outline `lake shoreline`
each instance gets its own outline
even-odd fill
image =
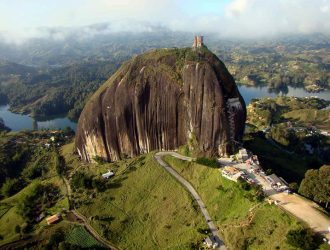
[[[16,113],[11,110],[9,104],[5,105],[0,105],[0,116],[4,121],[5,126],[11,129],[11,131],[32,130],[53,129],[55,130],[60,129],[64,129],[68,126],[75,131],[77,123],[69,119],[65,114],[61,116],[55,115],[57,116],[53,116],[41,117],[34,117],[29,114]]]
[[[13,131],[28,130],[55,129],[63,129],[69,127],[76,131],[77,122],[69,119],[66,114],[42,117],[34,117],[29,114],[25,114],[13,112],[8,104],[4,105],[0,105],[0,117],[3,118],[5,126],[9,128]],[[268,97],[273,98],[279,96],[311,97],[316,97],[321,99],[330,100],[330,90],[320,92],[316,93],[307,92],[304,88],[300,88],[288,87],[285,92],[278,91],[274,92],[266,86],[249,86],[245,85],[237,84],[237,86],[247,106],[253,98],[261,98]]]

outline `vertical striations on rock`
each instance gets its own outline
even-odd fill
[[[81,158],[87,161],[92,161],[96,156],[108,161],[115,161],[124,157],[130,157],[155,150],[173,150],[194,140],[198,151],[204,155],[227,155],[233,152],[242,139],[246,117],[246,111],[245,104],[232,77],[222,62],[204,46],[197,49],[162,49],[154,50],[138,56],[127,62],[96,92],[86,105],[79,119],[76,138],[76,147]]]

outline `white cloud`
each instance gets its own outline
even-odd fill
[[[330,5],[330,0],[235,0],[226,8],[226,17],[224,18],[224,22],[227,28],[223,34],[225,35],[247,37],[251,38],[265,36],[271,36],[279,34],[304,34],[318,32],[329,34],[330,32],[330,16],[327,12]]]
[[[254,0],[235,0],[230,3],[226,10],[226,15],[229,17],[238,16],[247,11],[248,7],[249,8],[252,4],[253,6]]]
[[[21,41],[30,37],[51,37],[55,39],[62,39],[70,32],[65,28],[61,33],[57,30],[52,32],[45,28],[63,27],[70,28],[84,27],[79,30],[82,36],[92,36],[96,34],[123,30],[128,31],[145,31],[152,30],[158,26],[166,26],[173,30],[186,31],[198,33],[214,32],[226,36],[246,37],[251,38],[256,37],[271,36],[279,34],[307,33],[320,32],[330,34],[330,0],[219,0],[219,9],[214,8],[214,0],[212,0],[213,5],[209,9],[205,8],[209,0],[87,0],[59,0],[55,1],[47,0],[0,0],[0,34],[9,40]],[[105,28],[99,29],[91,28],[86,26],[97,23],[110,23]],[[203,1],[203,8],[199,9],[200,2]],[[40,30],[40,26],[45,27]]]

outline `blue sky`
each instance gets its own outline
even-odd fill
[[[37,36],[42,36],[45,29],[40,28],[80,27],[100,23],[111,23],[111,30],[128,30],[137,31],[146,29],[143,24],[165,26],[173,30],[197,32],[213,32],[223,36],[255,37],[262,36],[272,36],[277,34],[298,33],[310,33],[315,32],[330,33],[330,0],[0,0],[0,34],[6,38],[21,39]]]

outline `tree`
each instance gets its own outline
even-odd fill
[[[56,171],[59,176],[62,176],[65,172],[66,169],[65,160],[58,152],[56,152],[54,157],[55,167]]]
[[[65,237],[64,233],[61,229],[57,229],[50,237],[47,246],[46,244],[46,249],[55,249],[52,247],[57,246],[58,246],[60,242],[64,241]]]
[[[313,232],[309,229],[298,229],[296,230],[290,230],[286,236],[288,244],[289,244],[300,249],[307,250],[311,250],[316,249],[317,245],[316,238]]]
[[[92,189],[92,180],[91,176],[88,175],[83,172],[79,171],[75,173],[72,178],[72,184],[75,189],[84,188]]]
[[[289,184],[289,188],[294,192],[297,192],[299,188],[299,185],[295,182],[293,182]]]
[[[273,174],[273,170],[271,169],[267,169],[266,171],[266,175],[270,175]]]
[[[18,225],[16,225],[15,228],[15,233],[20,234],[21,230],[21,227]]]
[[[102,192],[105,191],[106,188],[105,181],[97,179],[98,178],[93,178],[92,181],[92,187],[96,189],[98,192]]]
[[[319,169],[313,169],[309,170],[306,172],[305,177],[302,181],[299,188],[299,193],[321,204],[325,204],[327,208],[330,201],[330,166],[323,166]]]
[[[2,195],[6,196],[4,197],[9,197],[21,190],[24,186],[24,182],[23,180],[15,179],[7,179],[3,185],[1,189]]]

